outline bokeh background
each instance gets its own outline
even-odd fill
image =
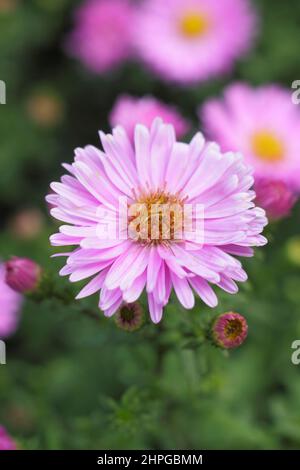
[[[249,279],[235,296],[219,292],[220,304],[213,312],[198,300],[193,312],[185,312],[174,298],[167,308],[163,322],[158,326],[148,323],[138,332],[128,333],[117,328],[114,319],[95,318],[81,313],[77,303],[71,306],[51,299],[41,302],[25,301],[19,329],[7,342],[7,364],[0,367],[0,421],[24,449],[163,449],[167,448],[246,449],[300,449],[300,367],[291,363],[291,343],[300,337],[300,243],[299,233],[300,207],[296,206],[291,217],[270,226],[267,231],[270,244],[245,263]],[[7,83],[7,104],[0,107],[0,256],[4,259],[11,255],[30,256],[51,272],[62,290],[70,288],[67,280],[57,278],[61,260],[50,260],[49,234],[56,232],[55,222],[49,217],[44,198],[51,181],[58,179],[61,173],[60,163],[72,161],[74,148],[88,143],[98,145],[97,129],[109,130],[108,115],[118,95],[128,93],[138,96],[149,94],[175,105],[192,123],[195,131],[200,128],[195,109],[207,98],[221,93],[222,89],[233,80],[244,80],[254,85],[276,82],[288,87],[300,76],[300,4],[298,0],[285,2],[255,1],[261,20],[260,32],[253,50],[238,62],[230,75],[185,88],[163,82],[133,61],[104,76],[92,74],[65,54],[62,45],[71,26],[72,12],[79,2],[71,0],[0,0],[0,79]],[[231,310],[244,314],[249,324],[249,338],[242,347],[231,353],[221,351],[206,341],[200,346],[197,338],[203,338],[205,329],[214,315]],[[95,297],[80,302],[97,313]]]

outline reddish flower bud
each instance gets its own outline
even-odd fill
[[[6,269],[6,283],[13,289],[18,292],[24,293],[28,293],[33,291],[37,288],[41,278],[42,270],[40,266],[32,260],[25,258],[12,257],[10,260],[5,263]]]
[[[117,313],[116,318],[116,322],[119,328],[130,332],[138,330],[142,326],[144,319],[142,308],[138,302],[133,303],[125,304],[121,307]]]
[[[267,216],[272,220],[277,220],[289,216],[291,210],[297,199],[295,194],[283,181],[275,180],[257,180],[254,187],[256,194],[256,204],[266,210]]]
[[[219,315],[214,322],[212,329],[212,335],[214,342],[216,345],[225,349],[230,349],[235,348],[241,345],[245,340],[247,336],[248,328],[247,322],[244,317],[237,313],[231,312],[230,312]]]

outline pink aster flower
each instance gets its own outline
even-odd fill
[[[135,40],[138,53],[145,63],[166,80],[172,80],[183,83],[190,83],[205,80],[228,71],[232,68],[234,61],[243,55],[251,45],[256,27],[256,16],[248,0],[146,0],[141,3],[135,26]]]
[[[129,0],[86,0],[75,13],[75,28],[68,38],[66,46],[70,54],[82,61],[85,66],[96,73],[102,73],[113,68],[123,61],[127,59],[130,54],[131,46],[130,32],[132,25],[132,8]]]
[[[213,339],[215,344],[225,349],[232,349],[237,347],[241,345],[245,340],[247,336],[248,332],[248,326],[246,321],[244,317],[237,313],[229,312],[230,313],[225,313],[218,316],[213,325],[212,332]]]
[[[6,274],[6,270],[4,264],[0,264],[0,338],[5,338],[9,336],[14,333],[18,325],[19,319],[19,314],[21,305],[22,297],[8,286],[5,281]]]
[[[254,189],[256,193],[256,203],[265,209],[268,217],[273,220],[277,220],[289,216],[292,208],[296,202],[297,198],[294,191],[290,190],[290,189],[285,182],[278,180],[263,180],[259,179],[255,182]]]
[[[150,314],[153,322],[159,322],[173,288],[182,306],[190,310],[194,305],[194,292],[200,296],[204,302],[214,308],[217,304],[217,298],[211,284],[219,287],[230,293],[235,293],[238,289],[235,281],[246,281],[247,276],[236,256],[253,256],[252,247],[264,245],[267,240],[260,234],[267,222],[264,211],[253,204],[255,193],[249,189],[254,184],[250,168],[244,164],[242,156],[234,153],[221,153],[217,144],[207,143],[199,132],[189,144],[177,142],[173,126],[165,124],[157,118],[149,129],[142,125],[136,125],[133,145],[122,127],[116,127],[110,136],[100,132],[103,150],[90,146],[75,150],[75,163],[63,165],[69,174],[62,177],[61,182],[51,184],[51,189],[57,194],[50,194],[46,200],[55,207],[51,210],[51,215],[68,224],[60,226],[60,231],[50,239],[53,246],[76,246],[75,250],[66,252],[67,264],[59,274],[70,276],[70,281],[74,282],[93,277],[76,298],[82,298],[101,290],[99,306],[106,316],[112,316],[123,303],[134,303],[146,289]],[[195,237],[191,236],[192,228],[186,223],[180,237],[178,234],[178,213],[188,205],[192,207],[192,222],[201,222]],[[153,237],[152,217],[157,215],[159,206],[173,208],[168,221],[159,215]],[[117,233],[114,227],[116,219],[121,220]],[[136,205],[142,206],[141,214],[137,216]],[[129,217],[124,221],[124,205]],[[203,212],[195,210],[199,205]],[[151,219],[151,234],[148,228]]]
[[[279,180],[284,182],[292,189],[300,189],[300,138],[300,113],[298,107],[292,103],[291,92],[278,86],[272,85],[263,86],[255,89],[245,84],[236,83],[230,86],[225,90],[224,99],[214,99],[207,102],[200,114],[203,119],[203,123],[210,137],[217,140],[225,151],[229,149],[241,151],[244,155],[247,162],[253,166],[255,171],[255,177],[270,180]]]
[[[180,114],[175,107],[166,104],[149,95],[142,98],[137,98],[126,95],[122,95],[118,99],[115,104],[110,116],[110,123],[112,127],[119,125],[123,127],[133,141],[135,127],[137,123],[150,127],[156,117],[160,117],[165,122],[174,126],[177,138],[183,137],[189,131],[189,124]]]
[[[12,439],[3,426],[0,425],[0,450],[16,450],[17,448],[17,446],[14,440]]]

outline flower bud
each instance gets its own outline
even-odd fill
[[[228,312],[220,315],[216,319],[213,324],[212,331],[212,337],[215,344],[220,347],[226,349],[232,349],[237,347],[241,345],[245,340],[247,336],[248,328],[247,322],[244,317],[237,313],[232,312]]]
[[[37,288],[41,279],[42,271],[41,267],[33,261],[27,258],[12,257],[10,260],[5,263],[6,269],[6,283],[13,289],[18,292],[23,293],[29,293],[35,291]]]
[[[131,332],[138,330],[142,326],[144,319],[143,311],[138,301],[133,303],[127,303],[123,304],[119,310],[116,315],[116,323],[118,327],[126,331]]]

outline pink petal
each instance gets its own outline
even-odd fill
[[[155,247],[151,247],[150,249],[148,265],[147,270],[147,292],[152,292],[156,284],[158,275],[162,261],[160,256],[158,255],[157,250]]]
[[[179,301],[183,306],[183,307],[187,309],[191,309],[194,307],[195,301],[193,293],[191,288],[187,280],[185,279],[181,279],[178,277],[172,272],[171,273],[171,277],[174,289]]]
[[[106,271],[102,271],[101,273],[96,276],[80,291],[76,297],[77,300],[91,295],[100,290],[102,286],[105,279],[106,273]]]
[[[157,324],[158,323],[161,321],[163,313],[163,308],[162,304],[159,304],[156,302],[152,293],[149,293],[148,296],[149,311],[151,319],[152,319],[153,323]]]
[[[199,296],[209,307],[213,308],[217,306],[218,302],[218,301],[217,297],[210,285],[203,279],[199,277],[195,277],[190,279],[190,283],[195,290],[196,292]]]

